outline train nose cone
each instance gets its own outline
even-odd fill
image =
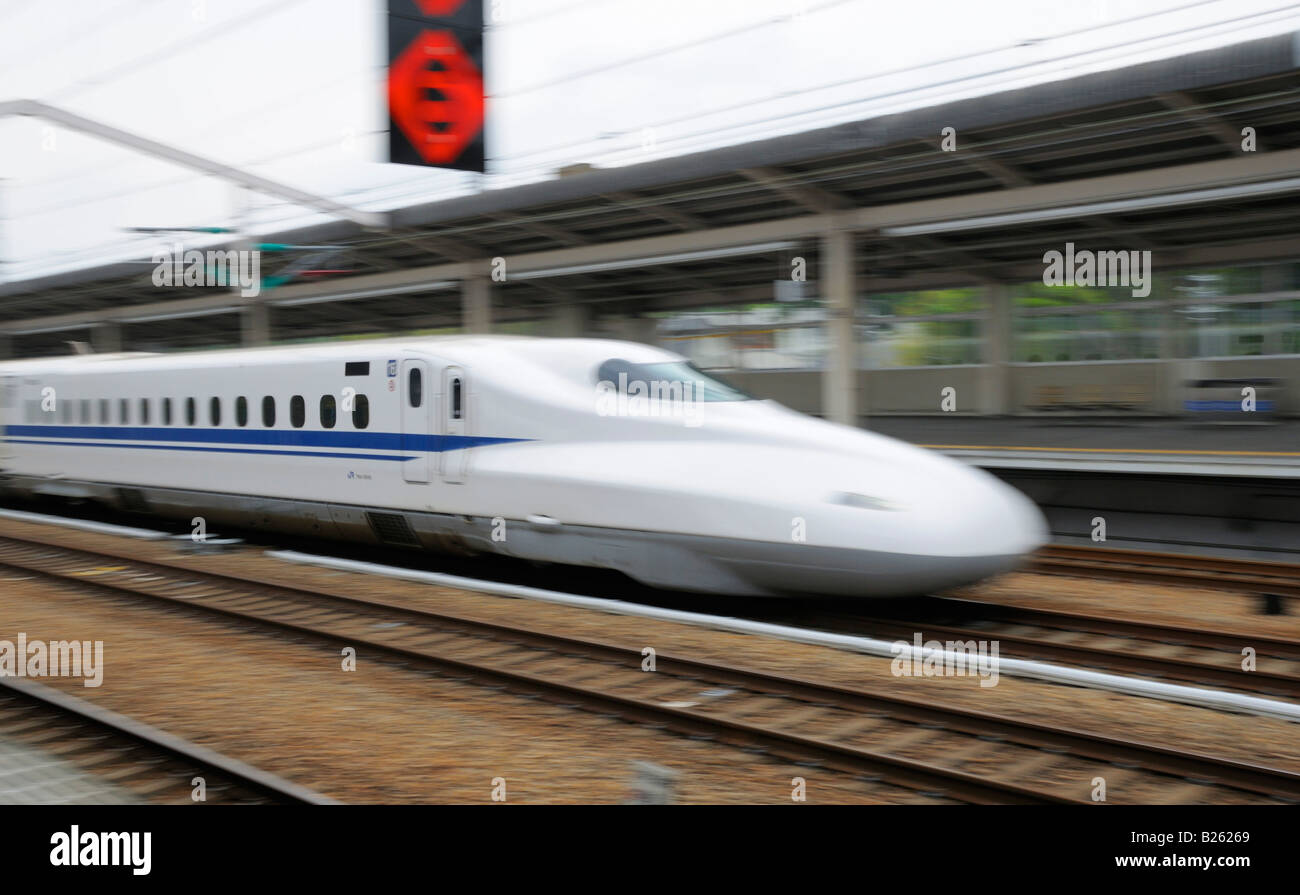
[[[1048,541],[1048,529],[1041,513],[1033,502],[1022,493],[981,470],[965,467],[950,466],[945,469],[936,468],[928,483],[926,498],[916,509],[915,528],[918,546],[917,582],[924,580],[925,590],[937,591],[972,583],[1016,568],[1026,556]]]
[[[840,492],[834,503],[850,507],[855,515],[838,517],[857,523],[837,530],[854,532],[852,545],[822,553],[791,552],[789,568],[777,570],[774,563],[762,565],[761,585],[788,592],[817,592],[861,596],[896,597],[939,592],[974,583],[1013,569],[1031,552],[1047,541],[1047,529],[1040,511],[1025,495],[984,472],[941,458],[887,497],[875,498],[860,492]]]
[[[1049,540],[1049,531],[1043,515],[1031,499],[1018,490],[990,476],[983,515],[988,523],[972,536],[985,552],[1021,555],[1035,551]]]

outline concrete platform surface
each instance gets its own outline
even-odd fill
[[[1180,419],[1051,418],[936,416],[880,416],[861,421],[864,428],[948,453],[981,467],[1174,474],[1300,478],[1300,421],[1253,423],[1217,423]]]
[[[86,773],[72,764],[41,750],[13,740],[0,739],[0,804],[10,805],[63,804],[120,804],[139,803],[144,801],[129,790]]]

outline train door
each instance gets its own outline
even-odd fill
[[[6,448],[7,439],[4,437],[8,426],[17,424],[24,421],[20,414],[22,403],[20,399],[19,378],[14,376],[0,376],[0,470],[4,469],[5,463],[9,458],[9,452]]]
[[[469,396],[468,381],[464,370],[456,366],[447,366],[443,372],[442,433],[446,436],[440,456],[442,465],[443,481],[450,483],[462,483],[467,470],[468,450],[460,446],[469,431]]]
[[[19,412],[21,402],[19,398],[19,381],[17,376],[0,376],[0,433],[7,426],[22,422]]]
[[[432,457],[434,407],[435,403],[432,384],[429,377],[429,363],[423,360],[407,359],[402,363],[401,378],[402,399],[401,424],[401,449],[403,454],[414,457],[401,463],[404,477],[407,482],[420,483],[429,482]]]

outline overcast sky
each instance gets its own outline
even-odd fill
[[[756,0],[485,0],[488,17],[488,176],[384,164],[384,2],[375,0],[0,0],[0,99],[36,99],[359,207],[377,209],[545,178],[568,163],[627,164],[1178,54],[1300,28],[1300,6],[1264,0]],[[24,117],[0,122],[0,276],[7,281],[151,253],[160,238],[127,235],[127,226],[245,226],[260,233],[321,219],[267,196],[249,196],[220,181]]]

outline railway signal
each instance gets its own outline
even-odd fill
[[[485,168],[484,131],[485,115],[483,61],[483,10],[481,0],[388,0],[388,68],[389,158],[391,162],[483,172]]]

